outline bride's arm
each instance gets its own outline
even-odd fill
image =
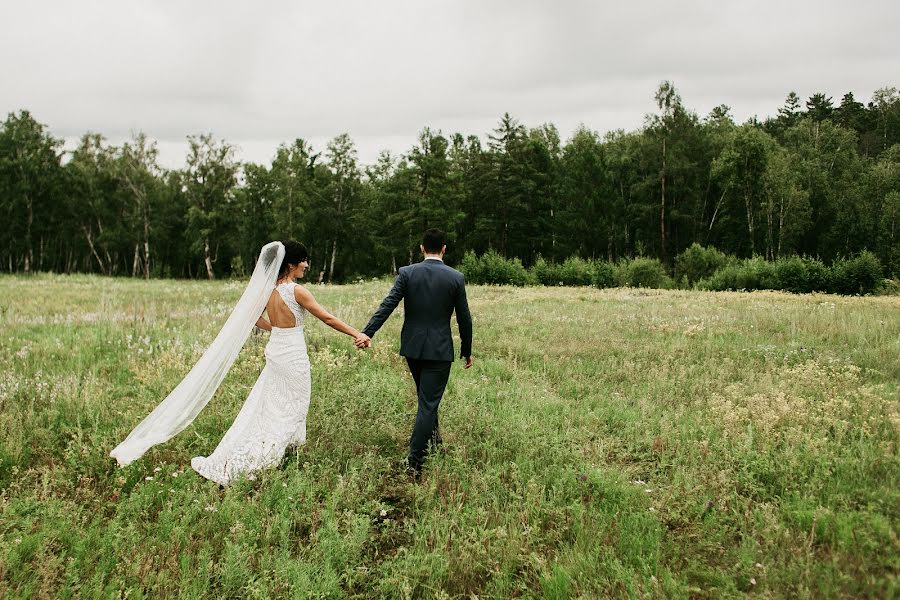
[[[257,320],[255,326],[266,331],[271,331],[272,327],[268,320],[267,320],[261,315]]]
[[[354,338],[359,345],[369,340],[369,337],[332,315],[319,304],[314,298],[310,292],[298,284],[295,288],[295,298],[300,306],[302,307],[325,324],[338,331]]]

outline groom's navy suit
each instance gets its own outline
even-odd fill
[[[467,302],[463,274],[445,265],[440,259],[430,257],[419,263],[400,268],[396,282],[362,333],[372,337],[403,299],[405,316],[401,336],[400,354],[406,358],[416,385],[418,400],[418,410],[410,442],[409,464],[418,471],[424,462],[428,441],[439,444],[441,440],[438,425],[438,408],[449,378],[450,368],[454,359],[454,351],[450,320],[455,309],[461,340],[461,356],[468,359],[471,355],[472,337],[472,321]]]

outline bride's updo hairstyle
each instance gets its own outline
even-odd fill
[[[285,248],[285,254],[279,269],[278,279],[285,275],[291,267],[309,259],[309,254],[307,249],[303,244],[293,240],[282,241]]]

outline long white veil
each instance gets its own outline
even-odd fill
[[[110,454],[120,466],[124,466],[139,458],[152,446],[165,442],[187,427],[205,407],[221,383],[250,334],[253,326],[263,311],[275,285],[279,269],[286,250],[280,241],[267,243],[262,249],[248,285],[231,314],[214,340],[191,370],[175,388]]]

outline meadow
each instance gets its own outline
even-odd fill
[[[665,290],[471,286],[468,294],[475,324],[474,368],[455,365],[440,411],[446,451],[431,458],[421,483],[411,483],[401,472],[415,407],[414,389],[398,350],[401,314],[394,314],[365,353],[320,323],[308,321],[307,338],[314,374],[307,444],[288,455],[280,467],[223,489],[192,472],[189,458],[210,453],[236,414],[263,364],[264,334],[253,334],[218,393],[191,427],[122,470],[107,454],[177,383],[210,342],[244,288],[241,281],[159,281],[42,275],[0,277],[0,597],[371,598],[549,598],[892,597],[898,595],[900,498],[900,298]],[[344,286],[309,286],[323,306],[360,328],[391,285],[383,280]]]

